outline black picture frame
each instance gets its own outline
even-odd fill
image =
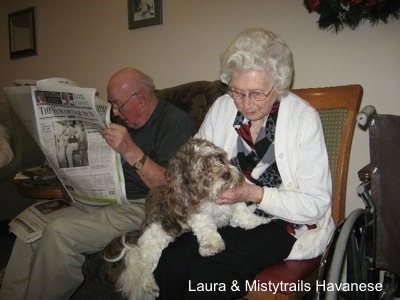
[[[162,0],[128,0],[128,15],[129,29],[135,29],[150,26],[162,24],[163,20],[162,11]]]
[[[30,7],[28,8],[11,13],[8,15],[9,39],[10,59],[15,59],[35,55],[37,54],[36,43],[35,16],[35,7]]]

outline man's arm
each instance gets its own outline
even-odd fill
[[[108,145],[112,148],[124,158],[128,164],[132,166],[143,158],[144,154],[143,150],[134,142],[128,131],[124,126],[113,123],[111,123],[109,127],[101,131],[101,134],[106,141]],[[164,172],[165,172],[165,168],[155,162],[149,157],[147,157],[141,169],[136,171],[146,185],[151,189],[165,183]]]

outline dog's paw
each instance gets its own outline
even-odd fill
[[[263,224],[266,224],[271,222],[271,218],[265,217],[261,217],[262,220],[260,221],[261,223],[256,226]]]
[[[199,252],[202,257],[212,256],[224,250],[225,248],[225,244],[223,240],[221,239],[211,242],[209,241],[202,243],[199,247]]]
[[[151,276],[145,280],[143,288],[145,291],[155,297],[158,297],[159,295],[159,288],[153,276]]]
[[[260,225],[270,223],[271,219],[265,216],[260,216],[254,213],[255,209],[255,205],[249,206],[248,206],[243,203],[239,203],[235,206],[235,210],[233,215],[231,219],[230,220],[230,226],[235,227],[239,227],[243,228],[247,230],[252,229]]]
[[[249,218],[243,225],[242,227],[246,229],[252,229],[260,225],[269,223],[271,220],[270,218],[266,217],[262,217],[254,215],[254,217],[253,218]]]
[[[250,215],[249,214],[246,218],[238,219],[232,219],[230,223],[231,227],[239,227],[243,228],[247,230],[252,229],[260,225],[269,223],[272,219],[265,217],[261,217],[254,214]]]
[[[256,218],[254,223],[257,224],[256,226],[263,224],[266,224],[271,222],[271,218],[267,217],[257,217],[257,220]]]

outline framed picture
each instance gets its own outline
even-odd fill
[[[32,7],[25,9],[8,14],[9,36],[9,40],[10,58],[13,59],[29,56],[36,55],[37,53],[36,46],[35,23],[35,7]]]
[[[129,29],[133,29],[155,25],[162,24],[163,19],[162,16],[162,0],[128,0],[128,11]]]

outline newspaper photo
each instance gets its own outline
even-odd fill
[[[9,223],[10,232],[14,233],[19,238],[26,243],[31,243],[41,238],[43,230],[50,222],[57,218],[62,214],[63,216],[71,214],[75,214],[79,212],[79,208],[73,206],[61,199],[57,199],[57,200],[41,201],[31,206],[22,212]]]
[[[100,131],[109,125],[111,105],[105,101],[96,96],[96,90],[92,88],[83,88],[66,79],[45,79],[37,82],[36,86],[21,86],[4,88],[7,99],[14,111],[39,145],[44,153],[49,164],[72,199],[82,204],[94,206],[104,206],[116,203],[127,203],[124,179],[120,157],[105,141],[100,134]]]

